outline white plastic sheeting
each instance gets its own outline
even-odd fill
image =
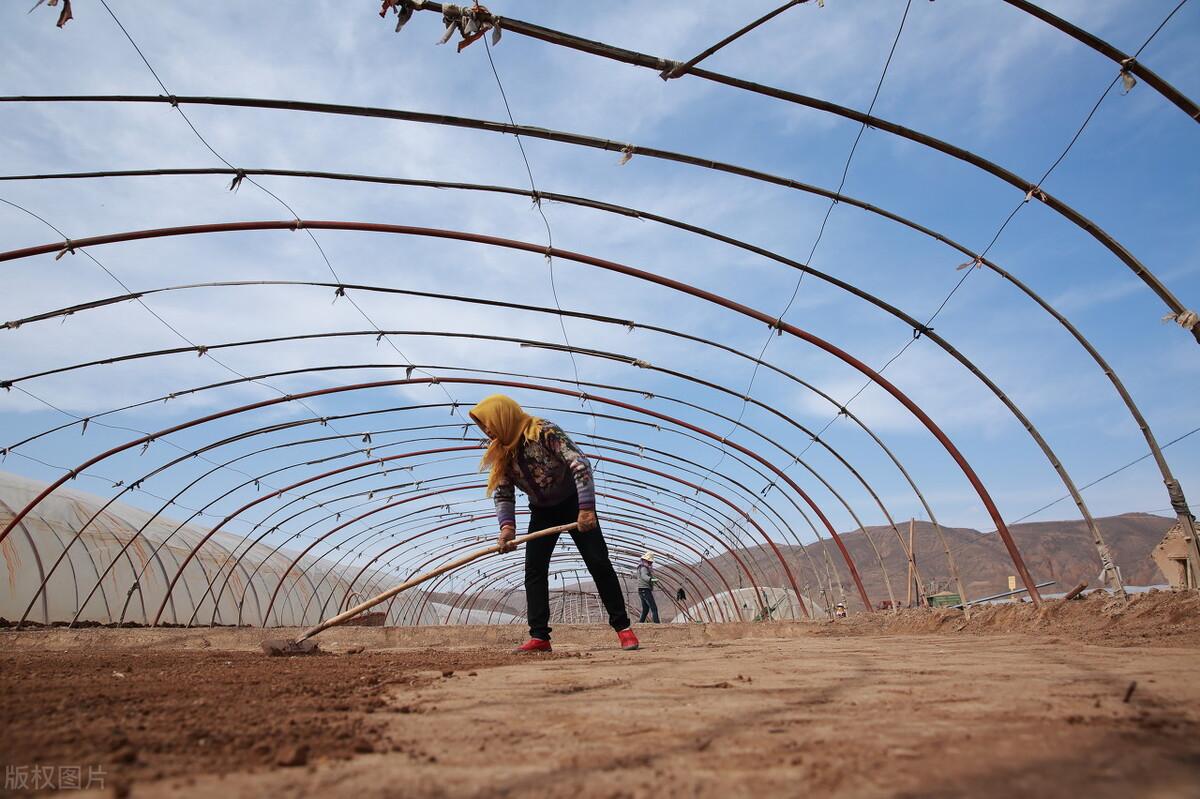
[[[688,607],[688,614],[679,613],[672,619],[672,623],[686,623],[692,621],[722,618],[722,611],[728,620],[737,621],[740,608],[741,617],[748,621],[764,619],[763,610],[753,588],[741,588],[711,596]],[[805,620],[797,600],[797,594],[789,589],[773,587],[761,588],[762,605],[767,609],[769,620]],[[825,608],[805,595],[804,602],[813,620],[826,616]]]
[[[0,545],[4,582],[0,586],[0,616],[13,621],[21,619],[45,623],[77,620],[102,623],[123,622],[150,623],[162,600],[167,586],[192,548],[209,531],[118,503],[101,510],[106,500],[64,487],[39,504]],[[259,543],[248,548],[246,539],[217,531],[183,570],[162,616],[162,623],[236,624],[262,625],[269,601],[296,552]],[[338,611],[360,566],[305,557],[288,574],[266,625],[307,626]],[[0,471],[0,529],[44,488],[44,484]],[[384,590],[392,581],[386,576],[367,571],[355,586]],[[428,607],[421,615],[420,624],[439,624],[438,610]],[[45,592],[37,590],[49,572]],[[87,525],[77,542],[69,543]]]
[[[453,608],[449,605],[438,603],[429,603],[431,607],[437,615],[439,624],[524,624],[525,618],[497,610],[474,608],[468,611],[461,607]]]

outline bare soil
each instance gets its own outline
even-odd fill
[[[1164,595],[1109,622],[1116,638],[1094,640],[1080,619],[1101,615],[1102,600],[1058,604],[1042,617],[1016,606],[991,621],[979,613],[969,626],[931,614],[825,623],[641,627],[644,650],[621,653],[607,628],[572,626],[556,629],[554,656],[515,656],[506,651],[522,632],[510,626],[335,630],[320,638],[327,655],[269,659],[255,649],[268,630],[49,630],[0,632],[0,765],[101,764],[107,776],[104,795],[249,797],[262,795],[443,796],[685,797],[770,796],[1200,796],[1200,622],[1191,595]],[[1161,629],[1134,645],[1132,616],[1153,608]]]
[[[1091,592],[1074,601],[1046,601],[1040,609],[1029,602],[1003,603],[972,608],[969,619],[959,610],[907,610],[896,613],[857,614],[821,631],[828,634],[960,633],[970,635],[993,635],[999,633],[1017,633],[1068,638],[1113,646],[1138,646],[1142,645],[1200,647],[1200,592],[1155,591],[1132,595],[1125,602],[1102,591]]]
[[[342,759],[374,751],[405,751],[390,733],[385,714],[425,711],[401,701],[444,676],[521,662],[515,654],[491,650],[424,650],[357,653],[353,655],[320,654],[301,658],[267,658],[261,653],[241,651],[135,651],[78,649],[66,651],[5,652],[0,657],[4,701],[2,758],[5,764],[101,764],[105,771],[135,781],[201,772],[252,769],[303,758],[304,750],[319,758]],[[410,753],[424,757],[427,753],[409,748]]]

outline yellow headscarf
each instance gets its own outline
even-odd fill
[[[519,445],[526,440],[536,440],[541,433],[541,420],[526,414],[518,403],[506,395],[493,394],[480,401],[470,412],[471,418],[482,427],[486,426],[492,437],[480,464],[481,471],[490,466],[487,488],[487,496],[491,496],[498,484],[501,477],[506,473]]]

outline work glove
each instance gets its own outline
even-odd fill
[[[577,525],[580,532],[589,532],[598,528],[598,520],[594,510],[585,509],[581,509],[578,514]]]
[[[510,552],[516,550],[516,545],[514,542],[516,535],[515,527],[510,525],[505,525],[500,531],[497,542],[501,552]]]

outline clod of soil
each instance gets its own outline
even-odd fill
[[[279,752],[276,758],[276,765],[283,767],[296,767],[306,765],[309,758],[309,747],[306,745],[295,745],[282,748]]]

